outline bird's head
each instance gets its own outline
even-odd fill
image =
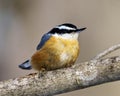
[[[65,24],[58,25],[52,29],[49,33],[53,35],[54,36],[63,38],[68,39],[77,39],[79,35],[79,33],[86,29],[86,27],[82,28],[80,28],[80,29],[75,26],[75,25],[68,23],[63,23]]]

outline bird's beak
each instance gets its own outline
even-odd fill
[[[86,29],[86,27],[78,29],[76,29],[75,32],[80,32]]]

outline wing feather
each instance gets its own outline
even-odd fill
[[[48,39],[49,41],[49,39],[51,36],[51,34],[49,33],[47,33],[43,35],[41,40],[36,49],[38,50],[42,48],[42,47],[45,43]]]

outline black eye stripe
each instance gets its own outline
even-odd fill
[[[74,31],[75,30],[69,30],[56,28],[54,28],[48,33],[53,33],[53,34],[57,33],[61,34],[66,33],[70,33]]]

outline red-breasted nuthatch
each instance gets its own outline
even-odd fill
[[[37,47],[37,51],[32,55],[31,59],[26,61],[18,66],[21,67],[19,68],[26,69],[30,70],[29,69],[33,68],[39,71],[45,70],[48,71],[57,69],[62,68],[69,67],[73,64],[74,64],[79,54],[79,50],[80,50],[79,46],[78,37],[80,32],[86,29],[87,28],[82,28],[78,29],[75,25],[67,23],[63,24],[62,24],[55,27],[50,31],[48,33],[44,34],[42,38],[40,43],[39,43]]]

